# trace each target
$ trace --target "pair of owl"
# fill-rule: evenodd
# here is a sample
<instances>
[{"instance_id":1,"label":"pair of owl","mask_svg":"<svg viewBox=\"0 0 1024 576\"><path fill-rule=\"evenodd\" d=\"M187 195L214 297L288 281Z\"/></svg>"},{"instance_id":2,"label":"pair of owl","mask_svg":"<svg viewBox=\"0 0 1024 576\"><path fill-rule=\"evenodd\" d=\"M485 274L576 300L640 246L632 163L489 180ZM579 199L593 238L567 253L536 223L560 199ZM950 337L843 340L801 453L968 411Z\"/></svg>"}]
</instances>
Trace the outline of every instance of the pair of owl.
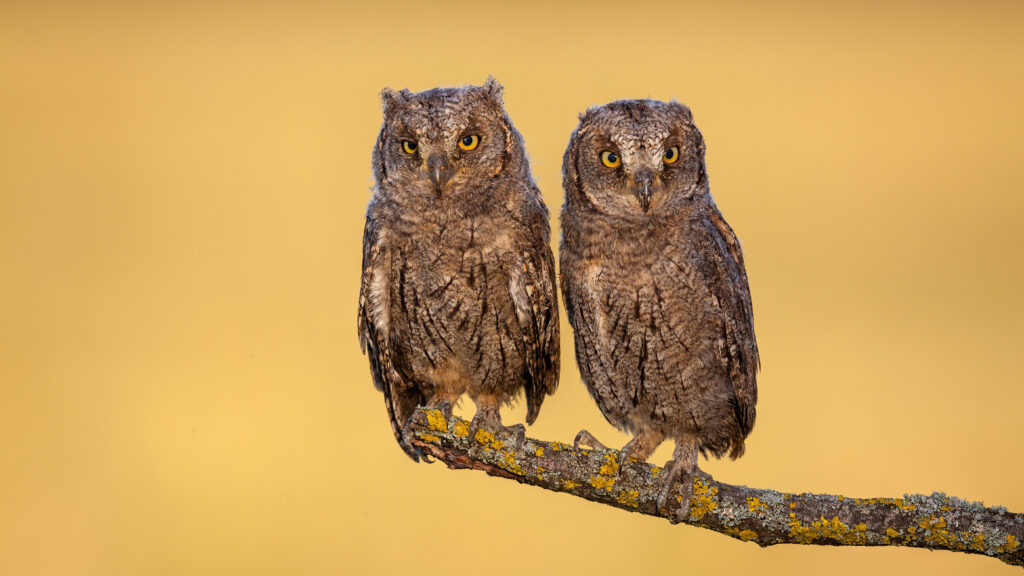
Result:
<instances>
[{"instance_id":1,"label":"pair of owl","mask_svg":"<svg viewBox=\"0 0 1024 576\"><path fill-rule=\"evenodd\" d=\"M675 518L685 519L698 453L738 457L754 422L758 360L748 283L738 240L711 198L705 167L703 140L686 105L633 99L591 108L582 115L563 158L564 198L560 257L561 289L575 338L576 358L584 382L609 423L634 435L620 453L620 462L643 461L667 438L677 442L671 463L666 465L658 506L680 501ZM382 392L397 441L414 460L423 455L404 440L401 430L418 405L440 406L445 412L466 392L478 407L471 426L502 428L499 409L525 391L528 424L535 422L544 399L558 385L560 348L555 263L549 243L549 214L530 172L523 141L503 108L502 87L491 77L482 85L415 92L383 90L384 121L372 155L376 184L365 223L358 329L364 352L368 352L374 383ZM584 430L576 442L604 448Z\"/></svg>"}]
</instances>

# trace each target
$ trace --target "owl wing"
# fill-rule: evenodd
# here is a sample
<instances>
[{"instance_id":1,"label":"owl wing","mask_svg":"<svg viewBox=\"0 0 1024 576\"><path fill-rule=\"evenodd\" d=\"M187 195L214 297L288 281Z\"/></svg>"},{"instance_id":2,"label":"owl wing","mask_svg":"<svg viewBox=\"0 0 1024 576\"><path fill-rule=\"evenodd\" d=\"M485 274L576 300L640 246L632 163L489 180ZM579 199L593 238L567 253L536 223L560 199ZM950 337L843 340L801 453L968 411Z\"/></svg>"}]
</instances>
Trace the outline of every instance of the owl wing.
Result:
<instances>
[{"instance_id":1,"label":"owl wing","mask_svg":"<svg viewBox=\"0 0 1024 576\"><path fill-rule=\"evenodd\" d=\"M532 424L536 419L545 396L553 393L558 386L560 350L559 318L554 260L549 244L548 213L539 196L539 191L533 189L526 207L526 216L529 238L519 246L520 250L519 266L510 275L510 291L524 342L527 372L525 387L528 408L527 423Z\"/></svg>"},{"instance_id":2,"label":"owl wing","mask_svg":"<svg viewBox=\"0 0 1024 576\"><path fill-rule=\"evenodd\" d=\"M709 279L709 287L723 313L725 350L723 361L727 364L734 391L735 412L744 438L753 426L756 413L755 408L757 398L756 373L759 367L759 357L754 330L751 297L741 249L738 239L714 203L710 202L708 213L708 229L715 249L711 251L709 267L714 277ZM743 442L733 445L732 458L742 455Z\"/></svg>"},{"instance_id":3,"label":"owl wing","mask_svg":"<svg viewBox=\"0 0 1024 576\"><path fill-rule=\"evenodd\" d=\"M385 246L378 222L370 211L364 229L362 271L357 324L361 350L369 356L371 372L376 388L384 393L385 403L393 432L400 446L414 460L418 462L423 453L406 442L402 434L403 427L418 406L426 400L416 387L409 384L394 368L390 340L391 253Z\"/></svg>"}]
</instances>

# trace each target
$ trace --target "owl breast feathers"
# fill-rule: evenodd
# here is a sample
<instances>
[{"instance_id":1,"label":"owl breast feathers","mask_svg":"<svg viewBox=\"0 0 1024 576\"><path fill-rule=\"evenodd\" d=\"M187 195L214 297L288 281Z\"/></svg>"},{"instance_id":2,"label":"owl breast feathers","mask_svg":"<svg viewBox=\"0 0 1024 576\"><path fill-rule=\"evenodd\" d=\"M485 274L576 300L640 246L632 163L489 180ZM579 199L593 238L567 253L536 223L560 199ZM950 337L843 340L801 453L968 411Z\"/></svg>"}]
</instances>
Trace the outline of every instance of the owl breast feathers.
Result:
<instances>
[{"instance_id":1,"label":"owl breast feathers","mask_svg":"<svg viewBox=\"0 0 1024 576\"><path fill-rule=\"evenodd\" d=\"M644 100L615 102L584 113L564 156L563 173L566 197L562 215L561 273L563 294L575 338L577 361L585 384L608 422L634 435L623 456L644 459L665 439L676 440L675 464L665 482L686 481L696 467L696 452L737 457L743 453L744 441L754 423L757 391L755 376L759 364L748 283L739 242L711 198L705 169L703 141L688 108L679 104Z\"/></svg>"},{"instance_id":2,"label":"owl breast feathers","mask_svg":"<svg viewBox=\"0 0 1024 576\"><path fill-rule=\"evenodd\" d=\"M501 426L499 408L525 391L529 424L536 419L544 398L557 388L559 364L559 330L554 261L549 245L548 213L530 173L521 138L504 111L499 84L491 78L482 86L435 89L419 93L383 91L384 121L372 156L377 185L367 211L358 322L360 340L369 357L374 383L382 391L396 440L414 460L421 455L403 440L402 428L418 404L449 407L467 392L478 407L474 425Z\"/></svg>"}]
</instances>

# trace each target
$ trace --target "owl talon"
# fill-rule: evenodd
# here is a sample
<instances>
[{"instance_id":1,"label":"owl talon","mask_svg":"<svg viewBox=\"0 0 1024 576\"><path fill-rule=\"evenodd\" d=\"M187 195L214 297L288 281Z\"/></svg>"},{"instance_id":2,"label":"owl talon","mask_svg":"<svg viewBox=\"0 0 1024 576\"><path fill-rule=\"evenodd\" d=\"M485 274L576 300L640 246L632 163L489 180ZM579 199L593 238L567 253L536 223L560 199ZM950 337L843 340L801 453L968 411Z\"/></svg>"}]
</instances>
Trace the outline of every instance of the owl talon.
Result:
<instances>
[{"instance_id":1,"label":"owl talon","mask_svg":"<svg viewBox=\"0 0 1024 576\"><path fill-rule=\"evenodd\" d=\"M618 473L620 477L621 477L626 468L631 464L642 461L638 457L635 452L632 451L628 445L621 449L617 454L619 466Z\"/></svg>"},{"instance_id":2,"label":"owl talon","mask_svg":"<svg viewBox=\"0 0 1024 576\"><path fill-rule=\"evenodd\" d=\"M579 450L582 446L605 451L609 451L610 449L599 441L590 433L586 430L581 430L575 438L573 443L574 449Z\"/></svg>"},{"instance_id":3,"label":"owl talon","mask_svg":"<svg viewBox=\"0 0 1024 576\"><path fill-rule=\"evenodd\" d=\"M663 516L668 513L668 500L669 496L676 484L675 478L672 477L671 472L674 462L670 460L664 464L662 474L664 479L658 492L658 496L656 501L658 513Z\"/></svg>"},{"instance_id":4,"label":"owl talon","mask_svg":"<svg viewBox=\"0 0 1024 576\"><path fill-rule=\"evenodd\" d=\"M483 430L489 431L496 436L510 439L514 446L519 446L525 442L526 434L526 429L524 425L520 424L505 426L497 419L487 416L481 416L479 412L471 421L469 428L469 438L476 439L478 431Z\"/></svg>"},{"instance_id":5,"label":"owl talon","mask_svg":"<svg viewBox=\"0 0 1024 576\"><path fill-rule=\"evenodd\" d=\"M517 444L522 444L526 437L526 427L522 424L517 424L509 426L505 426L501 422L500 416L497 411L487 410L478 410L476 414L470 423L469 432L469 438L475 438L479 429L483 429L488 430L498 436L512 437Z\"/></svg>"},{"instance_id":6,"label":"owl talon","mask_svg":"<svg viewBox=\"0 0 1024 576\"><path fill-rule=\"evenodd\" d=\"M513 436L515 439L516 445L520 445L526 440L526 428L522 423L509 426L503 426L502 431L507 434Z\"/></svg>"},{"instance_id":7,"label":"owl talon","mask_svg":"<svg viewBox=\"0 0 1024 576\"><path fill-rule=\"evenodd\" d=\"M447 420L451 419L453 415L453 405L451 401L447 400L442 400L436 404L436 408L442 412L445 416Z\"/></svg>"},{"instance_id":8,"label":"owl talon","mask_svg":"<svg viewBox=\"0 0 1024 576\"><path fill-rule=\"evenodd\" d=\"M480 429L489 429L493 427L493 422L489 419L481 415L478 411L471 420L469 426L468 433L468 437L472 439L476 437Z\"/></svg>"},{"instance_id":9,"label":"owl talon","mask_svg":"<svg viewBox=\"0 0 1024 576\"><path fill-rule=\"evenodd\" d=\"M664 516L668 515L669 522L674 524L686 521L689 517L690 503L693 487L693 480L697 469L696 464L696 446L684 440L678 440L673 456L673 460L666 463L663 470L664 480L658 496L657 504L659 513ZM670 500L673 496L679 502L674 514L669 514L672 507Z\"/></svg>"},{"instance_id":10,"label":"owl talon","mask_svg":"<svg viewBox=\"0 0 1024 576\"><path fill-rule=\"evenodd\" d=\"M676 474L669 474L658 493L657 508L660 515L667 516L670 523L675 524L686 521L689 517L690 499L692 492L693 473L688 474L680 469ZM674 513L670 513L671 507L671 497L679 503ZM675 466L674 462L666 463L666 469Z\"/></svg>"}]
</instances>

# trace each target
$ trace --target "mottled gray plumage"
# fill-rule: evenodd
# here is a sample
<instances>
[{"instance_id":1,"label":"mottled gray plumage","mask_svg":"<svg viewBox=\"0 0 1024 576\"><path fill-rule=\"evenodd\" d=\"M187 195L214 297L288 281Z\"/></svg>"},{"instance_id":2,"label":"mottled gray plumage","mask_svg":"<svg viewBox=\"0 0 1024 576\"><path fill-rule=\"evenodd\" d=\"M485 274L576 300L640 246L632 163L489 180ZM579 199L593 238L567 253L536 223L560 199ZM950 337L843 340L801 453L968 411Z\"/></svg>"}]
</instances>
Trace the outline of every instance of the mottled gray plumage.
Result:
<instances>
[{"instance_id":1,"label":"mottled gray plumage","mask_svg":"<svg viewBox=\"0 0 1024 576\"><path fill-rule=\"evenodd\" d=\"M555 392L559 368L559 328L554 263L549 241L548 211L530 174L522 139L503 109L501 86L491 77L483 86L434 89L419 93L383 91L384 122L373 153L376 188L367 211L358 330L377 388L383 391L391 424L400 445L414 460L422 455L402 440L401 429L418 404L449 407L467 392L477 405L475 425L501 426L499 408L525 390L530 424L536 419L545 395Z\"/></svg>"},{"instance_id":2,"label":"mottled gray plumage","mask_svg":"<svg viewBox=\"0 0 1024 576\"><path fill-rule=\"evenodd\" d=\"M676 448L662 491L662 507L676 482L681 482L681 515L687 514L690 485L698 453L739 457L755 419L757 352L749 289L739 242L711 198L705 169L703 140L687 107L677 103L639 100L614 102L585 112L564 156L563 174L566 197L562 212L561 274L563 294L575 338L577 360L584 381L608 421L634 435L621 457L645 460L664 439L676 440ZM597 442L583 430L577 442ZM604 152L619 163L611 168L603 160Z\"/></svg>"}]
</instances>

